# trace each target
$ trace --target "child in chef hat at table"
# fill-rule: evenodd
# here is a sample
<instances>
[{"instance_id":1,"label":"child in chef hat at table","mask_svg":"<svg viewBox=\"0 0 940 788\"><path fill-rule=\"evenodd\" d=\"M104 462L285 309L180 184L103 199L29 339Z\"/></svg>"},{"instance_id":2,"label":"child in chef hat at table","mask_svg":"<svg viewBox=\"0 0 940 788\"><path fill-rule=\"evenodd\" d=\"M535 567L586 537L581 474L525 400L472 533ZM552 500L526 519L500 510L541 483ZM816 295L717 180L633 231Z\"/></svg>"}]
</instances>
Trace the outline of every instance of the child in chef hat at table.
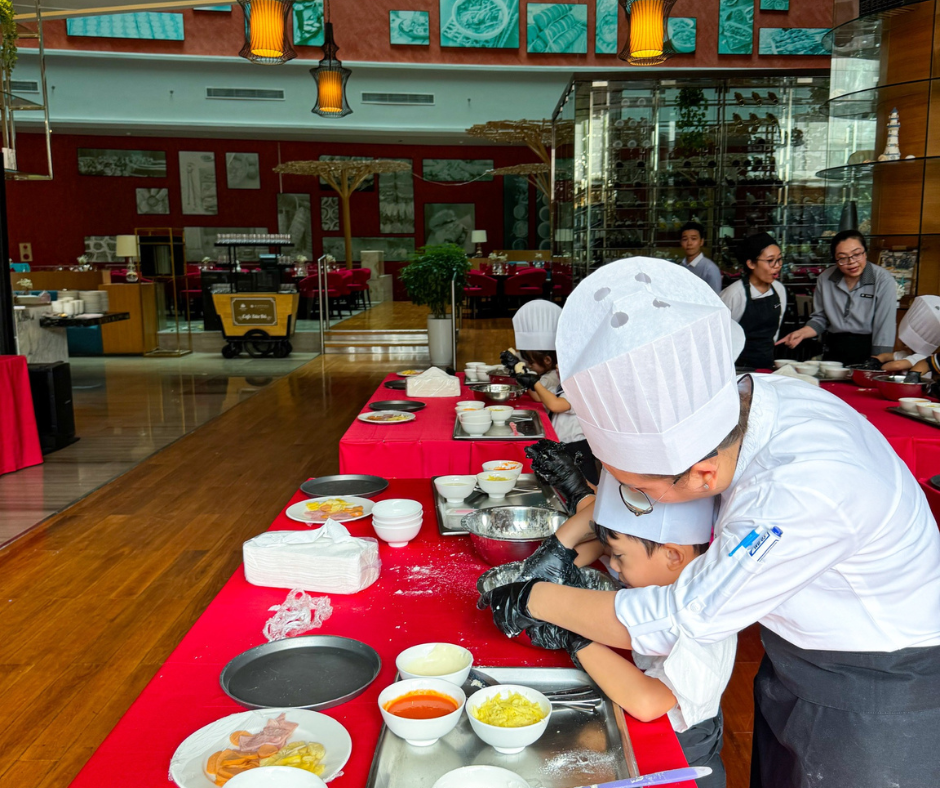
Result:
<instances>
[{"instance_id":1,"label":"child in chef hat at table","mask_svg":"<svg viewBox=\"0 0 940 788\"><path fill-rule=\"evenodd\" d=\"M736 648L736 634L712 644L702 644L681 635L669 656L646 656L633 651L633 663L608 647L547 623L526 630L533 644L547 648L565 648L598 685L616 703L633 716L646 722L667 714L690 766L711 766L712 774L697 781L698 788L725 788L726 778L720 755L723 741L723 721L719 703L732 673ZM601 474L592 517L595 534L610 556L610 571L628 587L666 586L676 582L684 569L706 551L712 538L716 497L681 503L655 504L649 513L638 516L627 507L620 483L604 469Z\"/></svg>"},{"instance_id":2,"label":"child in chef hat at table","mask_svg":"<svg viewBox=\"0 0 940 788\"><path fill-rule=\"evenodd\" d=\"M879 354L876 358L883 362L882 369L888 372L902 372L912 369L919 372L933 372L934 379L938 379L937 368L940 364L940 358L937 365L931 364L929 360L932 356L936 358L936 352L940 345L940 296L926 295L915 298L899 324L898 331L898 339L906 349L892 353Z\"/></svg>"},{"instance_id":3,"label":"child in chef hat at table","mask_svg":"<svg viewBox=\"0 0 940 788\"><path fill-rule=\"evenodd\" d=\"M567 453L574 458L581 454L580 470L590 483L596 485L599 477L596 460L569 401L563 395L558 369L555 339L558 321L562 310L557 304L543 300L534 300L526 303L516 312L513 321L516 348L502 352L500 359L517 382L527 388L532 398L542 403L551 415L551 422Z\"/></svg>"}]
</instances>

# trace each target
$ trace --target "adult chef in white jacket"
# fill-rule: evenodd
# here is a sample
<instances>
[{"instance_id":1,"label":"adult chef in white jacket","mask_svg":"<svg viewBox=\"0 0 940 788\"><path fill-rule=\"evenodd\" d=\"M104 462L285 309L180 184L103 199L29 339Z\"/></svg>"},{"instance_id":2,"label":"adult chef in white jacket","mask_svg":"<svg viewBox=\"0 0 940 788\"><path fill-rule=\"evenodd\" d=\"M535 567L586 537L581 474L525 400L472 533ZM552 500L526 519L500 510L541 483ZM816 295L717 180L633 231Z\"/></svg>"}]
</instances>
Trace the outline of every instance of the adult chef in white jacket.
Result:
<instances>
[{"instance_id":1,"label":"adult chef in white jacket","mask_svg":"<svg viewBox=\"0 0 940 788\"><path fill-rule=\"evenodd\" d=\"M691 563L673 586L596 593L533 580L496 589L489 598L497 625L510 635L537 621L548 621L596 641L650 655L666 655L684 638L710 644L759 621L766 654L756 679L752 788L886 788L937 788L940 779L940 534L917 482L879 432L850 407L824 390L774 375L734 376L736 328L715 293L692 277L679 281L664 261L636 258L608 264L582 282L567 301L558 330L559 363L565 388L596 456L622 484L621 495L638 517L660 505L720 495L714 542L705 554ZM558 534L570 548L585 535L563 529Z\"/></svg>"}]
</instances>

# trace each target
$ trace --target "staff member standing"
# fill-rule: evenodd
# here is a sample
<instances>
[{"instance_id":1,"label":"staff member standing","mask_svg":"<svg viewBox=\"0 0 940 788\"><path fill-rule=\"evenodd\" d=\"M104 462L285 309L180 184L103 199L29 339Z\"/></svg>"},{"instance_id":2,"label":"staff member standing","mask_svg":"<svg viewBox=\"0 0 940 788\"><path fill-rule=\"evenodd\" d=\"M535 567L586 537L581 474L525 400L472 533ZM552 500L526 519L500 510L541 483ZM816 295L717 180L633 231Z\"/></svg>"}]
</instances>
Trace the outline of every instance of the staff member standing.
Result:
<instances>
[{"instance_id":1,"label":"staff member standing","mask_svg":"<svg viewBox=\"0 0 940 788\"><path fill-rule=\"evenodd\" d=\"M705 241L705 228L697 222L688 222L680 229L680 244L686 257L682 266L706 282L716 293L720 293L722 289L722 276L721 271L717 264L705 257L702 251Z\"/></svg>"},{"instance_id":2,"label":"staff member standing","mask_svg":"<svg viewBox=\"0 0 940 788\"><path fill-rule=\"evenodd\" d=\"M729 308L733 320L741 325L746 339L745 347L735 364L760 369L773 368L774 345L782 323L787 301L786 290L778 280L783 261L781 249L772 236L765 232L743 240L738 250L738 257L744 270L741 279L723 290L720 296L723 303Z\"/></svg>"},{"instance_id":3,"label":"staff member standing","mask_svg":"<svg viewBox=\"0 0 940 788\"><path fill-rule=\"evenodd\" d=\"M825 347L824 359L840 361L846 364L860 363L872 356L893 352L896 332L897 287L894 279L889 272L867 260L867 247L864 237L857 230L845 230L832 237L831 248L835 265L827 269L818 277L814 295L814 311L807 324L777 342L795 349L804 339L821 336Z\"/></svg>"},{"instance_id":4,"label":"staff member standing","mask_svg":"<svg viewBox=\"0 0 940 788\"><path fill-rule=\"evenodd\" d=\"M712 643L759 621L766 653L756 679L751 788L886 788L936 788L940 783L940 749L935 745L940 724L940 533L917 481L882 436L866 419L828 391L777 375L734 376L735 327L726 308L701 283L677 281L675 268L659 260L637 258L609 264L585 279L568 299L559 326L558 345L563 383L594 452L620 484L621 498L636 516L648 515L655 506L721 495L712 546L683 570L675 584L599 593L532 580L499 588L487 595L498 627L512 635L543 620L595 641L649 655L668 655L677 644ZM562 527L556 536L570 548L584 535Z\"/></svg>"}]
</instances>

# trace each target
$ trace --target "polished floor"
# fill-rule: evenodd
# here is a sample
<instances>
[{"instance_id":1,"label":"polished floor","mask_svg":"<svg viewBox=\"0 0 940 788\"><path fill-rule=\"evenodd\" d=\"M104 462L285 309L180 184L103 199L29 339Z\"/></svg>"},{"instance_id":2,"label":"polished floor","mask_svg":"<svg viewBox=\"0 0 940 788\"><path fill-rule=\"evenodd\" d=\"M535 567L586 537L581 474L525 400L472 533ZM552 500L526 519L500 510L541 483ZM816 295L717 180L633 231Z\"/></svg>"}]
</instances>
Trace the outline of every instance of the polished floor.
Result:
<instances>
[{"instance_id":1,"label":"polished floor","mask_svg":"<svg viewBox=\"0 0 940 788\"><path fill-rule=\"evenodd\" d=\"M170 396L162 386L150 391L110 385L101 408L101 430L107 435L108 412L138 424L139 441L116 441L127 460L156 444L159 414L166 413L177 423L194 424L197 413L219 413L197 429L133 465L125 473L44 522L0 552L0 690L6 712L0 742L8 756L0 761L0 785L57 788L67 785L161 665L240 562L242 541L264 531L303 479L338 471L337 440L387 373L401 368L402 357L363 354L319 356L245 397L246 389L261 383L255 370L230 374L244 381L219 386L213 406L204 405L205 388L193 375ZM742 636L735 676L724 700L726 720L725 760L729 770L728 788L746 788L751 724L750 684L761 648L752 631ZM494 360L511 341L510 321L492 320L465 321L458 361ZM127 437L118 425L110 437Z\"/></svg>"}]
</instances>

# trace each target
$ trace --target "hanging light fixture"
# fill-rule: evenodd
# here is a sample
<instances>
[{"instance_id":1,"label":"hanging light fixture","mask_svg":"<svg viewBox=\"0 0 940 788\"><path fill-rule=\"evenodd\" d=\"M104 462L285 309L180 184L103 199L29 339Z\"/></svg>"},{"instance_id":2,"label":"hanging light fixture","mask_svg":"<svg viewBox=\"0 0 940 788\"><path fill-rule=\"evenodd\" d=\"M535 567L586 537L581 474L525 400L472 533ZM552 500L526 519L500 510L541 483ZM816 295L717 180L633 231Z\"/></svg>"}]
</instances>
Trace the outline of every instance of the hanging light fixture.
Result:
<instances>
[{"instance_id":1,"label":"hanging light fixture","mask_svg":"<svg viewBox=\"0 0 940 788\"><path fill-rule=\"evenodd\" d=\"M330 18L330 0L325 0L325 17L323 50L324 56L317 67L309 70L317 84L317 103L311 111L323 117L332 118L340 118L352 113L346 98L346 84L351 73L336 56L339 48L333 38L333 30Z\"/></svg>"},{"instance_id":2,"label":"hanging light fixture","mask_svg":"<svg viewBox=\"0 0 940 788\"><path fill-rule=\"evenodd\" d=\"M238 0L244 12L245 28L245 43L238 55L254 63L266 65L281 65L297 56L291 44L291 12L295 0Z\"/></svg>"},{"instance_id":3,"label":"hanging light fixture","mask_svg":"<svg viewBox=\"0 0 940 788\"><path fill-rule=\"evenodd\" d=\"M668 18L676 0L620 0L626 16L628 30L626 46L617 56L632 65L639 66L651 66L661 64L675 53L668 36Z\"/></svg>"}]
</instances>

